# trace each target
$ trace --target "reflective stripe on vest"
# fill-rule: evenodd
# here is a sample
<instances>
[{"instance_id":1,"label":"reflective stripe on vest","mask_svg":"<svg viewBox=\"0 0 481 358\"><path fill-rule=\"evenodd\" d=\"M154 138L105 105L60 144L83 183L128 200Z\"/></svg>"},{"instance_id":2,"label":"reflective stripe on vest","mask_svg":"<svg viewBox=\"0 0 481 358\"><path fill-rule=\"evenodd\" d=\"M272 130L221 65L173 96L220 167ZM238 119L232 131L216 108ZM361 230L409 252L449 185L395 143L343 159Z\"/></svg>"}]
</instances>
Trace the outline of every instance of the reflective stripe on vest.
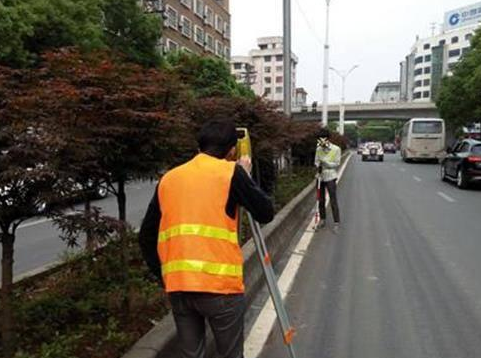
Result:
<instances>
[{"instance_id":1,"label":"reflective stripe on vest","mask_svg":"<svg viewBox=\"0 0 481 358\"><path fill-rule=\"evenodd\" d=\"M197 236L228 241L233 244L238 244L238 237L236 232L232 232L226 229L203 225L189 224L180 224L182 225L175 226L160 232L158 238L160 242L165 242L169 240L178 236Z\"/></svg>"},{"instance_id":2,"label":"reflective stripe on vest","mask_svg":"<svg viewBox=\"0 0 481 358\"><path fill-rule=\"evenodd\" d=\"M202 261L194 260L180 260L178 261L172 261L162 265L162 270L163 274L168 274L178 272L201 272L216 275L223 276L227 276L242 277L243 273L243 269L242 265L238 265L224 264Z\"/></svg>"}]
</instances>

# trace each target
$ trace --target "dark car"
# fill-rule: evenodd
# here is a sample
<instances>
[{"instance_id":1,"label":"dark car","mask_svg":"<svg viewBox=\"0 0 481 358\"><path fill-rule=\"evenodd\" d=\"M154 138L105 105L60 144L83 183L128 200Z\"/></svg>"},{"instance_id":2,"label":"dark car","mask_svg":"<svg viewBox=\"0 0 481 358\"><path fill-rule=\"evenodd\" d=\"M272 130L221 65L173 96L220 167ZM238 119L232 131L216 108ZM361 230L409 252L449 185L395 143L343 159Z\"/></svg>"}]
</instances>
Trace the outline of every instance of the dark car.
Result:
<instances>
[{"instance_id":1,"label":"dark car","mask_svg":"<svg viewBox=\"0 0 481 358\"><path fill-rule=\"evenodd\" d=\"M452 148L448 148L447 153L449 154L441 161L441 179L445 181L450 180L455 181L458 187L463 189L468 187L469 184L473 182L481 182L481 141L470 139L466 139L456 143Z\"/></svg>"},{"instance_id":2,"label":"dark car","mask_svg":"<svg viewBox=\"0 0 481 358\"><path fill-rule=\"evenodd\" d=\"M384 143L383 146L384 152L387 153L393 153L395 154L397 149L395 144L393 143Z\"/></svg>"}]
</instances>

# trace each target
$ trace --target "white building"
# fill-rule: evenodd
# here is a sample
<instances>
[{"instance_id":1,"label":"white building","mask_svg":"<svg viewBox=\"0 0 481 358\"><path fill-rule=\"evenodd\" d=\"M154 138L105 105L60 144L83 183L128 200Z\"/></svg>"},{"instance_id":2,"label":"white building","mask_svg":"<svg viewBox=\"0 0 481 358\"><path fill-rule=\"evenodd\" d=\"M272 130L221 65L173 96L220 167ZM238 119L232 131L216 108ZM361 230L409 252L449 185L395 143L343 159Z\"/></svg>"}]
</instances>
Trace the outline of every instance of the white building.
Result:
<instances>
[{"instance_id":1,"label":"white building","mask_svg":"<svg viewBox=\"0 0 481 358\"><path fill-rule=\"evenodd\" d=\"M450 11L445 14L445 22L441 33L427 38L417 39L406 59L400 63L401 101L434 101L437 95L441 82L443 76L450 75L453 68L463 55L469 51L470 47L470 41L476 29L480 26L481 16L481 2L470 6Z\"/></svg>"},{"instance_id":2,"label":"white building","mask_svg":"<svg viewBox=\"0 0 481 358\"><path fill-rule=\"evenodd\" d=\"M400 98L400 82L379 82L373 91L370 102L380 102L384 103L391 102L399 102Z\"/></svg>"},{"instance_id":3,"label":"white building","mask_svg":"<svg viewBox=\"0 0 481 358\"><path fill-rule=\"evenodd\" d=\"M263 96L267 99L273 101L281 107L283 102L284 81L283 62L283 37L264 37L258 39L258 49L254 49L249 52L249 56L233 56L231 59L231 70L239 82L250 84L251 89L255 92L256 95ZM298 61L297 55L291 53L292 87L291 103L295 103L296 95L296 68Z\"/></svg>"}]
</instances>

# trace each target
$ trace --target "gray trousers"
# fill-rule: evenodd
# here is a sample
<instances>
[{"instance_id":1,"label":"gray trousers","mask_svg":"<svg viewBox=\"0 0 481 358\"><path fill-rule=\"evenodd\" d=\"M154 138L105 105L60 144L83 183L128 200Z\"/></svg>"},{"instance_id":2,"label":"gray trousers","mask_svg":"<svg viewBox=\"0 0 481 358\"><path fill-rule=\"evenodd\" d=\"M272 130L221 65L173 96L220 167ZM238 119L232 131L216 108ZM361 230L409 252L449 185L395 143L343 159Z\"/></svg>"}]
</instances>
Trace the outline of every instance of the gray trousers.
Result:
<instances>
[{"instance_id":1,"label":"gray trousers","mask_svg":"<svg viewBox=\"0 0 481 358\"><path fill-rule=\"evenodd\" d=\"M186 292L177 292L169 294L173 314L176 325L180 349L182 358L204 358L205 354L205 343L206 321L207 319L213 333L219 358L243 358L245 298L243 294L226 295L218 294Z\"/></svg>"},{"instance_id":2,"label":"gray trousers","mask_svg":"<svg viewBox=\"0 0 481 358\"><path fill-rule=\"evenodd\" d=\"M325 206L326 196L326 188L329 194L330 201L333 217L335 223L340 223L340 216L338 203L337 196L337 180L331 180L333 181L321 182L320 187L320 195L319 206L320 218L325 221L326 217L326 210Z\"/></svg>"}]
</instances>

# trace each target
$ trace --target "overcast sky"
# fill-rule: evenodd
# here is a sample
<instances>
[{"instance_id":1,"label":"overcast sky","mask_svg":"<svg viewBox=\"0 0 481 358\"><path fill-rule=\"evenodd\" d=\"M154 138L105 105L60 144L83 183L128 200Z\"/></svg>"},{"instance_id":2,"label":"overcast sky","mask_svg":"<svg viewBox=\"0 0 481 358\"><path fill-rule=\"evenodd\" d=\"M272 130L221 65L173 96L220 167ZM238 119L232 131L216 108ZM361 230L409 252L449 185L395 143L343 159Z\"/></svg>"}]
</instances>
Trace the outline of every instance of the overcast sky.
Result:
<instances>
[{"instance_id":1,"label":"overcast sky","mask_svg":"<svg viewBox=\"0 0 481 358\"><path fill-rule=\"evenodd\" d=\"M436 22L438 27L442 24L445 12L460 7L476 3L475 0L331 0L331 24L330 28L331 66L341 70L347 70L354 65L361 66L350 75L346 88L346 98L347 102L368 101L375 86L379 81L399 81L399 64L408 53L417 35L424 37L431 35L431 23ZM308 102L315 100L321 102L322 78L323 45L325 22L325 0L292 0L292 50L299 58L297 73L297 87L304 87L309 94ZM247 55L249 50L256 47L256 38L267 36L282 36L282 10L283 0L231 0L232 28L232 55ZM338 102L340 98L340 81L336 75L331 72L330 79L330 102Z\"/></svg>"}]
</instances>

